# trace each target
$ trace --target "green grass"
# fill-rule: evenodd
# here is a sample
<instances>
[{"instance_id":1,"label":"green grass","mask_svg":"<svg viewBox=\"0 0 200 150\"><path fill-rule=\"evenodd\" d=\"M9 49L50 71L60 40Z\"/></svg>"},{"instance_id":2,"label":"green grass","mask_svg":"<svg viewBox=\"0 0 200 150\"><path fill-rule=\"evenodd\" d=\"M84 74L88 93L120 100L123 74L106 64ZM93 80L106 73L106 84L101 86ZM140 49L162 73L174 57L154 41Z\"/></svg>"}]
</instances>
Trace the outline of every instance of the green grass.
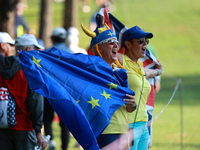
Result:
<instances>
[{"instance_id":1,"label":"green grass","mask_svg":"<svg viewBox=\"0 0 200 150\"><path fill-rule=\"evenodd\" d=\"M199 122L198 118L200 110L199 111L200 105L200 94L198 93L198 89L200 82L200 76L194 76L190 77L186 76L182 76L182 87L183 111L183 149L186 150L196 150L200 148L200 137L198 133L200 132L199 126ZM153 128L154 132L153 135L154 137L152 150L169 149L174 149L172 150L180 149L180 145L181 115L181 109L180 104L179 89L174 97L174 98L165 110L154 122ZM177 78L172 78L168 77L166 78L162 78L162 88L160 92L156 96L156 100L155 107L154 116L158 114L165 106L169 100L171 96L175 86Z\"/></svg>"},{"instance_id":2,"label":"green grass","mask_svg":"<svg viewBox=\"0 0 200 150\"><path fill-rule=\"evenodd\" d=\"M139 26L144 30L152 32L155 37L149 41L156 47L159 57L159 59L162 63L164 67L164 73L162 76L161 91L156 96L154 116L158 114L165 106L171 97L173 91L178 77L182 77L183 105L183 142L184 150L196 150L200 149L200 128L199 130L200 123L199 119L200 107L200 96L199 92L200 86L200 70L199 66L200 62L199 58L200 54L199 46L200 40L199 36L200 32L200 22L199 18L200 14L200 0L169 0L165 1L161 0L116 0L115 5L117 10L111 13L129 28L135 25ZM177 91L176 95L164 112L160 115L158 119L154 121L153 130L154 130L153 139L153 145L152 150L180 150L180 106L179 91ZM83 33L80 27L80 23L82 23L89 28L89 23L92 15L98 8L93 0L91 2L91 12L86 14L81 11L81 3L77 5L79 12L77 19L78 24L76 25L80 32L80 47L87 49L91 39ZM39 0L28 0L29 8L24 15L31 28L34 29L38 34L39 10ZM54 3L53 27L62 26L63 8L63 3ZM55 139L58 144L57 150L60 150L60 135L59 126L54 122L54 129ZM72 147L76 144L74 138L71 138L69 150L78 150Z\"/></svg>"}]
</instances>

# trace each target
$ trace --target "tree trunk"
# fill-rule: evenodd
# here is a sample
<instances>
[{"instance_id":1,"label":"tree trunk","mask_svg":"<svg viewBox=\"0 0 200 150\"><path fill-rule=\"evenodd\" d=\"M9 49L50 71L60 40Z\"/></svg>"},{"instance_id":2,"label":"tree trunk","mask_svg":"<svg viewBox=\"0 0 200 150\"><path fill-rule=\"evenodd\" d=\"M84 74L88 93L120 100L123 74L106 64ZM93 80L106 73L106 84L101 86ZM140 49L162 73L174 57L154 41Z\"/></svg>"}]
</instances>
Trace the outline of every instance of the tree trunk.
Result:
<instances>
[{"instance_id":1,"label":"tree trunk","mask_svg":"<svg viewBox=\"0 0 200 150\"><path fill-rule=\"evenodd\" d=\"M15 25L15 15L14 11L12 11L8 13L9 19L7 23L7 31L11 37L13 37L14 40L15 36L15 29L14 31Z\"/></svg>"},{"instance_id":2,"label":"tree trunk","mask_svg":"<svg viewBox=\"0 0 200 150\"><path fill-rule=\"evenodd\" d=\"M19 0L0 0L0 31L2 32L6 32L10 34L13 39L14 37L14 9L18 1Z\"/></svg>"},{"instance_id":3,"label":"tree trunk","mask_svg":"<svg viewBox=\"0 0 200 150\"><path fill-rule=\"evenodd\" d=\"M42 39L45 45L45 47L48 47L52 45L50 40L50 36L52 27L52 20L53 12L52 14L53 9L52 4L53 6L53 0L41 0L40 21L39 34L39 38Z\"/></svg>"},{"instance_id":4,"label":"tree trunk","mask_svg":"<svg viewBox=\"0 0 200 150\"><path fill-rule=\"evenodd\" d=\"M64 27L66 30L70 27L72 26L76 26L77 25L77 21L78 15L77 17L78 13L77 14L78 10L78 5L77 0L65 0L65 4L64 15Z\"/></svg>"}]
</instances>

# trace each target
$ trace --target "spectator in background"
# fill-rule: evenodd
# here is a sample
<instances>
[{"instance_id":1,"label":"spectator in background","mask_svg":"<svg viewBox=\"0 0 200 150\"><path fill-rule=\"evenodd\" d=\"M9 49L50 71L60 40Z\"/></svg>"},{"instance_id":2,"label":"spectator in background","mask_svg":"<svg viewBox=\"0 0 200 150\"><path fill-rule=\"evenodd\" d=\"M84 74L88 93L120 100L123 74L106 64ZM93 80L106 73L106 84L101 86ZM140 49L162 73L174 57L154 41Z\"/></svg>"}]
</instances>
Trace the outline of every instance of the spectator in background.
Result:
<instances>
[{"instance_id":1,"label":"spectator in background","mask_svg":"<svg viewBox=\"0 0 200 150\"><path fill-rule=\"evenodd\" d=\"M56 146L56 142L52 139L54 138L53 133L52 126L52 122L54 118L54 114L55 112L53 108L51 106L49 102L45 97L44 100L44 120L43 118L44 126L44 130L46 135L50 135L51 136L49 144L49 150L54 150ZM73 53L73 51L66 46L65 42L67 35L67 33L65 29L61 27L56 27L52 32L51 36L51 40L53 44L54 45L50 48L54 47L58 49L66 51L70 53ZM61 132L62 150L66 150L68 146L69 140L69 132L67 128L62 121L61 119L60 122ZM47 49L44 50L47 51L51 48Z\"/></svg>"},{"instance_id":2,"label":"spectator in background","mask_svg":"<svg viewBox=\"0 0 200 150\"><path fill-rule=\"evenodd\" d=\"M98 5L98 9L92 16L90 22L90 30L93 31L95 30L97 26L96 21L96 16L98 12L101 8L106 8L106 4L107 0L106 1L104 0L98 0L100 1L96 1L97 5Z\"/></svg>"},{"instance_id":3,"label":"spectator in background","mask_svg":"<svg viewBox=\"0 0 200 150\"><path fill-rule=\"evenodd\" d=\"M99 7L103 6L101 5L107 5L105 6L110 8L108 9L114 10L112 11L116 10L116 6L115 8L114 3L115 0L94 0L96 1L96 5ZM91 0L82 0L82 11L85 13L89 13L91 11L91 7L90 6Z\"/></svg>"},{"instance_id":4,"label":"spectator in background","mask_svg":"<svg viewBox=\"0 0 200 150\"><path fill-rule=\"evenodd\" d=\"M43 41L43 40L38 38L37 40L38 44L44 47L45 47L45 45Z\"/></svg>"},{"instance_id":5,"label":"spectator in background","mask_svg":"<svg viewBox=\"0 0 200 150\"><path fill-rule=\"evenodd\" d=\"M96 3L98 7L98 9L92 16L90 22L90 30L93 31L95 30L97 26L96 21L96 16L98 12L101 8L108 8L110 12L111 11L113 11L117 8L114 6L114 0L96 0Z\"/></svg>"},{"instance_id":6,"label":"spectator in background","mask_svg":"<svg viewBox=\"0 0 200 150\"><path fill-rule=\"evenodd\" d=\"M44 41L43 40L36 37L37 39L37 43L43 47L45 47ZM32 29L32 31L31 29L29 34L36 36L34 35L36 35L35 30ZM44 49L43 48L43 50L44 50Z\"/></svg>"},{"instance_id":7,"label":"spectator in background","mask_svg":"<svg viewBox=\"0 0 200 150\"><path fill-rule=\"evenodd\" d=\"M80 53L87 54L87 51L79 47L79 36L78 38L79 33L78 29L75 27L70 27L69 29L68 27L67 34L66 44L73 52L74 53Z\"/></svg>"},{"instance_id":8,"label":"spectator in background","mask_svg":"<svg viewBox=\"0 0 200 150\"><path fill-rule=\"evenodd\" d=\"M1 149L8 150L33 150L38 141L40 147L41 145L43 150L46 148L47 144L44 138L41 133L41 130L43 122L43 96L35 92L29 88L28 83L19 63L18 56L13 56L9 57L0 57L0 87L5 86L5 84L10 93L14 98L16 102L17 107L16 108L16 114L15 116L17 123L14 127L10 128L0 128L0 141ZM27 51L33 49L44 49L37 42L35 37L31 35L25 34L16 39L15 44L16 50L25 50Z\"/></svg>"},{"instance_id":9,"label":"spectator in background","mask_svg":"<svg viewBox=\"0 0 200 150\"><path fill-rule=\"evenodd\" d=\"M66 44L65 42L67 37L67 32L64 28L60 27L56 27L52 32L51 36L51 40L53 45L51 48L54 47L58 49L66 51L70 53L73 53L73 51L69 49L69 48ZM44 50L47 51L50 49L50 48L46 49Z\"/></svg>"},{"instance_id":10,"label":"spectator in background","mask_svg":"<svg viewBox=\"0 0 200 150\"><path fill-rule=\"evenodd\" d=\"M14 42L15 42L8 33L4 32L0 32L0 55L3 55L5 57L9 56L14 55Z\"/></svg>"},{"instance_id":11,"label":"spectator in background","mask_svg":"<svg viewBox=\"0 0 200 150\"><path fill-rule=\"evenodd\" d=\"M21 2L20 2L16 5L15 12L15 36L16 38L24 34L26 30L26 33L29 33L29 29L28 25L23 17L24 8L24 4Z\"/></svg>"},{"instance_id":12,"label":"spectator in background","mask_svg":"<svg viewBox=\"0 0 200 150\"><path fill-rule=\"evenodd\" d=\"M89 13L91 10L90 4L91 0L82 0L82 4L83 2L82 7L82 11L85 13Z\"/></svg>"}]
</instances>

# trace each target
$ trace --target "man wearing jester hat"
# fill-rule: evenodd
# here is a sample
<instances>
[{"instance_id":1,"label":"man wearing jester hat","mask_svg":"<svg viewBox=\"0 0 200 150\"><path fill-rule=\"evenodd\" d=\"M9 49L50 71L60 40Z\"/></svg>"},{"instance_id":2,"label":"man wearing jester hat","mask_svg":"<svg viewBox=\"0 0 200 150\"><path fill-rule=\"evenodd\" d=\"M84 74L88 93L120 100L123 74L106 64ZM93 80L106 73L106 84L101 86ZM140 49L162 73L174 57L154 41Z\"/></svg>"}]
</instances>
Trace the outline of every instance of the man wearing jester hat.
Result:
<instances>
[{"instance_id":1,"label":"man wearing jester hat","mask_svg":"<svg viewBox=\"0 0 200 150\"><path fill-rule=\"evenodd\" d=\"M102 57L110 66L114 68L114 62L116 63L118 67L122 68L123 67L119 64L117 59L118 45L117 37L116 36L110 28L106 25L106 29L105 27L95 28L97 29L93 32L87 29L81 24L81 26L83 30L88 36L92 37L91 44L92 49L95 55L98 56ZM100 136L97 139L98 144L100 148L102 148L119 138L121 134L123 134L127 133L129 124L127 116L127 112L132 112L136 109L137 105L135 101L135 97L131 95L126 94L127 98L122 100L127 102L127 103L116 110L112 117L110 121L110 123ZM120 85L124 85L123 84L127 78L127 75L124 69L122 69L116 68L118 69L113 69L113 71L118 71L118 73L122 73L125 77L123 81L119 81L118 81Z\"/></svg>"}]
</instances>

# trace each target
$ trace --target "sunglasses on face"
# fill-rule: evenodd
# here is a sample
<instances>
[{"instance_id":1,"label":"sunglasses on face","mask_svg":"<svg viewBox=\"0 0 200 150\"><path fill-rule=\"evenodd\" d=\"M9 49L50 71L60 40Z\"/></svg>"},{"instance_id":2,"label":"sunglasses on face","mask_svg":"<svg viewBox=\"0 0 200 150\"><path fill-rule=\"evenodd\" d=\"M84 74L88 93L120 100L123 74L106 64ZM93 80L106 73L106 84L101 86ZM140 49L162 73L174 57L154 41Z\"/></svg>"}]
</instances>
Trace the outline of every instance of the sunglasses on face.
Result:
<instances>
[{"instance_id":1,"label":"sunglasses on face","mask_svg":"<svg viewBox=\"0 0 200 150\"><path fill-rule=\"evenodd\" d=\"M102 44L107 43L114 45L115 44L119 45L119 42L117 40L113 39L108 39L110 40L106 40L100 43L100 45L104 45Z\"/></svg>"},{"instance_id":2,"label":"sunglasses on face","mask_svg":"<svg viewBox=\"0 0 200 150\"><path fill-rule=\"evenodd\" d=\"M141 38L138 40L137 41L140 45L144 43L144 40L148 45L149 43L149 39L145 38Z\"/></svg>"}]
</instances>

